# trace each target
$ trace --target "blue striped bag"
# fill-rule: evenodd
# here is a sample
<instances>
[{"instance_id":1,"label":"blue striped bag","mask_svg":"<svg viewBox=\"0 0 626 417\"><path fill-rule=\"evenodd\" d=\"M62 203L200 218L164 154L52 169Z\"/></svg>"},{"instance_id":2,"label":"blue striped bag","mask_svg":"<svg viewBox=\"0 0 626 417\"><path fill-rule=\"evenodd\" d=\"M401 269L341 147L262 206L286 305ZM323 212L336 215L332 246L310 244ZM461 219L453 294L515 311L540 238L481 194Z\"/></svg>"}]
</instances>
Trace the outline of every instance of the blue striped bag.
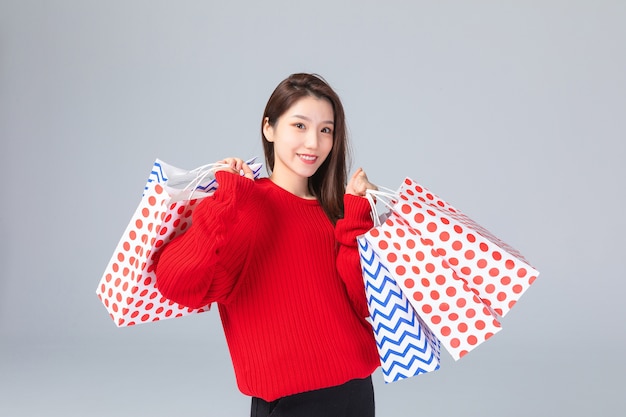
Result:
<instances>
[{"instance_id":1,"label":"blue striped bag","mask_svg":"<svg viewBox=\"0 0 626 417\"><path fill-rule=\"evenodd\" d=\"M440 343L415 312L393 276L375 251L373 245L368 241L367 234L358 238L358 246L370 316L379 353L384 380L388 383L400 380L439 369L440 355Z\"/></svg>"}]
</instances>

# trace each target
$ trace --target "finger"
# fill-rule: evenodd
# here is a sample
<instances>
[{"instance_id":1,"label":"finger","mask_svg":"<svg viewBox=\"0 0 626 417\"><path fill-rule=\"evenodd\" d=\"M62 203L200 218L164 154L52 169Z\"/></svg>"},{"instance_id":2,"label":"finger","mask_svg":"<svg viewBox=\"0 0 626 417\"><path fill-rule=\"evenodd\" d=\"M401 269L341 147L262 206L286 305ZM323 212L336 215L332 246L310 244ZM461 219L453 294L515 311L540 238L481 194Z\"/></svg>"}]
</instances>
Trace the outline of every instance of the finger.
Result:
<instances>
[{"instance_id":1,"label":"finger","mask_svg":"<svg viewBox=\"0 0 626 417\"><path fill-rule=\"evenodd\" d=\"M369 181L368 177L365 171L361 169L361 175L362 179L366 182L370 182Z\"/></svg>"},{"instance_id":2,"label":"finger","mask_svg":"<svg viewBox=\"0 0 626 417\"><path fill-rule=\"evenodd\" d=\"M244 162L242 165L242 169L241 169L240 173L247 178L252 179L254 179L254 173L250 167L249 166L249 165Z\"/></svg>"},{"instance_id":3,"label":"finger","mask_svg":"<svg viewBox=\"0 0 626 417\"><path fill-rule=\"evenodd\" d=\"M355 180L363 173L363 169L362 168L358 168L353 174L351 178L351 180Z\"/></svg>"},{"instance_id":4,"label":"finger","mask_svg":"<svg viewBox=\"0 0 626 417\"><path fill-rule=\"evenodd\" d=\"M241 163L244 161L240 160L242 159L229 157L219 162L226 164L230 170L234 172L239 173L241 169Z\"/></svg>"},{"instance_id":5,"label":"finger","mask_svg":"<svg viewBox=\"0 0 626 417\"><path fill-rule=\"evenodd\" d=\"M358 168L352 175L349 182L349 185L352 190L359 188L359 184L361 181L360 176L361 178L362 168Z\"/></svg>"},{"instance_id":6,"label":"finger","mask_svg":"<svg viewBox=\"0 0 626 417\"><path fill-rule=\"evenodd\" d=\"M226 158L216 162L216 164L221 165L221 166L216 167L216 171L230 171L232 170L230 158Z\"/></svg>"},{"instance_id":7,"label":"finger","mask_svg":"<svg viewBox=\"0 0 626 417\"><path fill-rule=\"evenodd\" d=\"M219 161L218 162L218 163L227 165L228 166L232 168L233 167L234 159L235 158L229 157L223 159Z\"/></svg>"},{"instance_id":8,"label":"finger","mask_svg":"<svg viewBox=\"0 0 626 417\"><path fill-rule=\"evenodd\" d=\"M236 174L242 175L243 170L242 166L244 162L238 158L229 157L217 162L218 164L222 164L226 165L215 170L217 171L227 171Z\"/></svg>"},{"instance_id":9,"label":"finger","mask_svg":"<svg viewBox=\"0 0 626 417\"><path fill-rule=\"evenodd\" d=\"M378 186L368 181L365 186L366 189L374 190L378 190Z\"/></svg>"},{"instance_id":10,"label":"finger","mask_svg":"<svg viewBox=\"0 0 626 417\"><path fill-rule=\"evenodd\" d=\"M368 189L377 190L379 190L378 189L377 185L373 183L369 180L367 176L364 171L363 176L363 185L365 190L364 191Z\"/></svg>"}]
</instances>

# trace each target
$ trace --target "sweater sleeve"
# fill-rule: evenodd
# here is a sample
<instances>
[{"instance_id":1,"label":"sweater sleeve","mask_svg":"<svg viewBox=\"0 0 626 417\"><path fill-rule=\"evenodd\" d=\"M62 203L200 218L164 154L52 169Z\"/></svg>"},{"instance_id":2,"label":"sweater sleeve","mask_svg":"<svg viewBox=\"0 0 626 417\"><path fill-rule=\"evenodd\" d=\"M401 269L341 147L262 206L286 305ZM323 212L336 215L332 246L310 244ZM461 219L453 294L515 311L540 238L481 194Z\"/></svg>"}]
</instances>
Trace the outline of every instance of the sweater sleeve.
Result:
<instances>
[{"instance_id":1,"label":"sweater sleeve","mask_svg":"<svg viewBox=\"0 0 626 417\"><path fill-rule=\"evenodd\" d=\"M219 187L213 195L202 200L194 212L192 218L192 223L188 230L165 245L158 257L156 267L156 285L160 292L169 299L187 307L198 308L214 302L226 302L234 287L245 265L251 239L247 235L253 223L251 215L254 211L249 209L254 188L254 181L228 172L217 172L216 177Z\"/></svg>"},{"instance_id":2,"label":"sweater sleeve","mask_svg":"<svg viewBox=\"0 0 626 417\"><path fill-rule=\"evenodd\" d=\"M370 206L368 201L364 198L348 194L344 195L344 218L339 220L335 228L335 237L339 243L339 247L337 259L337 267L340 275L347 289L352 304L358 314L364 318L369 316L369 312L368 308L358 250L357 237L365 233L373 227L373 221L370 214Z\"/></svg>"}]
</instances>

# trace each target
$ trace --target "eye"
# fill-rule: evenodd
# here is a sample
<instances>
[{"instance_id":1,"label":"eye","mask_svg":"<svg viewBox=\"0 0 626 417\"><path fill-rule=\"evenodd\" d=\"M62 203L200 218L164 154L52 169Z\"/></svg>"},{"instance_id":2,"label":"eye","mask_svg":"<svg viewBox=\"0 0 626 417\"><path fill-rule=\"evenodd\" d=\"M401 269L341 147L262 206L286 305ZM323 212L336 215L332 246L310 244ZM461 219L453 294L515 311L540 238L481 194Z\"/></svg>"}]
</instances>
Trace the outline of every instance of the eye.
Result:
<instances>
[{"instance_id":1,"label":"eye","mask_svg":"<svg viewBox=\"0 0 626 417\"><path fill-rule=\"evenodd\" d=\"M295 123L294 126L299 129L304 129L305 127L306 126L302 123Z\"/></svg>"},{"instance_id":2,"label":"eye","mask_svg":"<svg viewBox=\"0 0 626 417\"><path fill-rule=\"evenodd\" d=\"M322 133L328 133L328 134L332 133L332 129L328 127L326 127L321 130Z\"/></svg>"}]
</instances>

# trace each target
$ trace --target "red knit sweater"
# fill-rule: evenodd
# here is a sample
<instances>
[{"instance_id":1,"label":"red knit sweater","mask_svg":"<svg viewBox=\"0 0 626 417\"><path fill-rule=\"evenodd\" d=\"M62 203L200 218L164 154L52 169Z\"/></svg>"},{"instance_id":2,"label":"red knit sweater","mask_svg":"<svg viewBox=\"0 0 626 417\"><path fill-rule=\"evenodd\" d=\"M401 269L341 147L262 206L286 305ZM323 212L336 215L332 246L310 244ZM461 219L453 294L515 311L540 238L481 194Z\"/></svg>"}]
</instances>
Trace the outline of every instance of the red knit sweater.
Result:
<instances>
[{"instance_id":1,"label":"red knit sweater","mask_svg":"<svg viewBox=\"0 0 626 417\"><path fill-rule=\"evenodd\" d=\"M157 286L165 297L190 307L199 307L217 301L239 388L242 393L271 401L287 395L338 385L352 379L368 377L380 364L372 330L366 319L368 312L355 237L372 227L367 199L347 194L344 199L344 217L334 228L317 201L300 198L279 187L266 178L255 181L226 172L219 172L215 174L220 187L214 195L203 200L194 213L192 225L187 231L164 247L157 265Z\"/></svg>"}]
</instances>

